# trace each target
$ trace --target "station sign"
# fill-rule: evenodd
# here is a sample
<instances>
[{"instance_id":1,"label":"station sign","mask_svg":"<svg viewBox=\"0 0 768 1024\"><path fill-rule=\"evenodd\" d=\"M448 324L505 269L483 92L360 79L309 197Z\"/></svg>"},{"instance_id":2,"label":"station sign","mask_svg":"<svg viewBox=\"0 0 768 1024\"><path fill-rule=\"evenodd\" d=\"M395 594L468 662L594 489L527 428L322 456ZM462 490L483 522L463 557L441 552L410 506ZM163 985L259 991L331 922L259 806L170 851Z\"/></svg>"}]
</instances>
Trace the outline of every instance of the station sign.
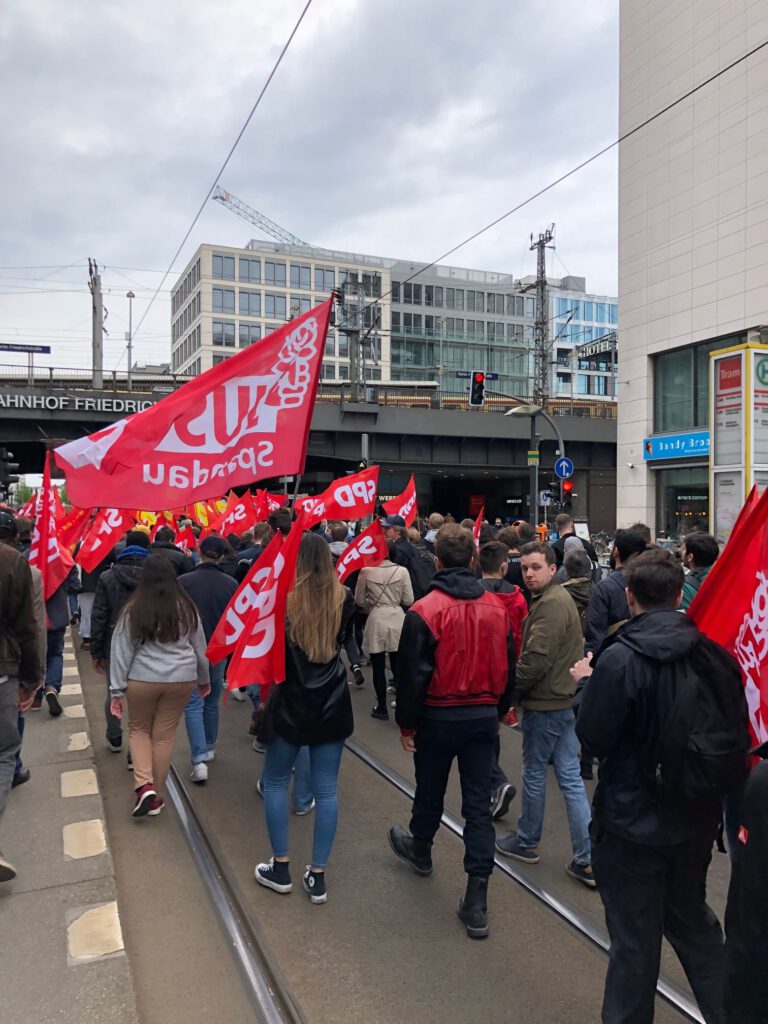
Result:
<instances>
[{"instance_id":1,"label":"station sign","mask_svg":"<svg viewBox=\"0 0 768 1024\"><path fill-rule=\"evenodd\" d=\"M27 354L51 354L51 347L44 345L31 345L11 343L0 343L0 351L13 352L17 352Z\"/></svg>"}]
</instances>

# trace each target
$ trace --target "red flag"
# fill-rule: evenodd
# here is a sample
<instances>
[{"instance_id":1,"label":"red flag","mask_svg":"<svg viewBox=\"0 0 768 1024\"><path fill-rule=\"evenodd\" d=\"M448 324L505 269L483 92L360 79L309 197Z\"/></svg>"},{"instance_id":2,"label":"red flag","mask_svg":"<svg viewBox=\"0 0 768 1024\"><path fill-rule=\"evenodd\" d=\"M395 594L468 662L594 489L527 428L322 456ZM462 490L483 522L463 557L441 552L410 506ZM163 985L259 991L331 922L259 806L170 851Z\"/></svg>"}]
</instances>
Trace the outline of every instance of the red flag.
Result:
<instances>
[{"instance_id":1,"label":"red flag","mask_svg":"<svg viewBox=\"0 0 768 1024\"><path fill-rule=\"evenodd\" d=\"M283 507L288 503L289 499L288 494L278 495L269 493L265 495L270 513L271 512L279 508Z\"/></svg>"},{"instance_id":2,"label":"red flag","mask_svg":"<svg viewBox=\"0 0 768 1024\"><path fill-rule=\"evenodd\" d=\"M355 475L336 480L321 495L304 499L299 504L300 509L306 513L306 524L307 528L325 519L355 520L374 513L379 470L379 466L373 466Z\"/></svg>"},{"instance_id":3,"label":"red flag","mask_svg":"<svg viewBox=\"0 0 768 1024\"><path fill-rule=\"evenodd\" d=\"M134 517L119 509L112 508L100 510L76 557L77 562L85 572L92 572L112 550L125 533L134 525Z\"/></svg>"},{"instance_id":4,"label":"red flag","mask_svg":"<svg viewBox=\"0 0 768 1024\"><path fill-rule=\"evenodd\" d=\"M356 537L339 556L335 567L339 580L343 583L350 573L364 567L379 565L388 555L388 548L386 539L379 519L374 519L373 523Z\"/></svg>"},{"instance_id":5,"label":"red flag","mask_svg":"<svg viewBox=\"0 0 768 1024\"><path fill-rule=\"evenodd\" d=\"M736 657L742 669L749 712L751 732L756 743L761 743L768 739L768 488L750 511L742 510L725 549L712 567L687 612L702 632L722 645ZM747 504L755 501L752 493Z\"/></svg>"},{"instance_id":6,"label":"red flag","mask_svg":"<svg viewBox=\"0 0 768 1024\"><path fill-rule=\"evenodd\" d=\"M402 494L395 498L383 503L383 508L388 515L398 515L405 519L406 527L411 526L415 520L418 512L416 491L414 474L412 474L409 482Z\"/></svg>"},{"instance_id":7,"label":"red flag","mask_svg":"<svg viewBox=\"0 0 768 1024\"><path fill-rule=\"evenodd\" d=\"M235 503L231 509L226 510L224 515L211 527L224 537L231 533L242 533L251 528L257 520L256 511L250 493L246 492L240 499L235 496Z\"/></svg>"},{"instance_id":8,"label":"red flag","mask_svg":"<svg viewBox=\"0 0 768 1024\"><path fill-rule=\"evenodd\" d=\"M35 510L38 492L34 492L32 496L18 513L18 517L27 518L33 518Z\"/></svg>"},{"instance_id":9,"label":"red flag","mask_svg":"<svg viewBox=\"0 0 768 1024\"><path fill-rule=\"evenodd\" d=\"M61 501L60 493L58 487L52 487L54 510L54 516L57 526L65 518L66 514L64 507Z\"/></svg>"},{"instance_id":10,"label":"red flag","mask_svg":"<svg viewBox=\"0 0 768 1024\"><path fill-rule=\"evenodd\" d=\"M175 546L186 553L196 548L196 539L193 531L189 526L176 535Z\"/></svg>"},{"instance_id":11,"label":"red flag","mask_svg":"<svg viewBox=\"0 0 768 1024\"><path fill-rule=\"evenodd\" d=\"M226 486L250 485L254 480L303 472L308 435L333 299L329 300L192 380L151 407L84 438L63 445L54 452L57 463L66 473L68 492L73 503L84 508L97 505L162 509L219 496Z\"/></svg>"},{"instance_id":12,"label":"red flag","mask_svg":"<svg viewBox=\"0 0 768 1024\"><path fill-rule=\"evenodd\" d=\"M71 551L76 545L88 528L91 515L91 510L74 507L57 526L59 544Z\"/></svg>"},{"instance_id":13,"label":"red flag","mask_svg":"<svg viewBox=\"0 0 768 1024\"><path fill-rule=\"evenodd\" d=\"M473 536L476 548L479 549L480 543L480 535L483 523L483 519L485 511L484 506L478 515L473 527Z\"/></svg>"},{"instance_id":14,"label":"red flag","mask_svg":"<svg viewBox=\"0 0 768 1024\"><path fill-rule=\"evenodd\" d=\"M304 531L304 522L301 514L285 539L279 530L249 572L227 607L208 645L206 653L210 661L217 663L232 650L233 654L227 673L227 689L256 683L261 684L263 697L271 684L283 682L285 675L285 610L288 593L293 585L299 545Z\"/></svg>"},{"instance_id":15,"label":"red flag","mask_svg":"<svg viewBox=\"0 0 768 1024\"><path fill-rule=\"evenodd\" d=\"M42 487L38 490L35 514L35 524L32 534L29 561L30 565L37 567L42 574L44 598L47 600L63 583L71 570L74 563L71 554L60 545L57 533L54 512L54 505L50 475L50 452L46 452Z\"/></svg>"}]
</instances>

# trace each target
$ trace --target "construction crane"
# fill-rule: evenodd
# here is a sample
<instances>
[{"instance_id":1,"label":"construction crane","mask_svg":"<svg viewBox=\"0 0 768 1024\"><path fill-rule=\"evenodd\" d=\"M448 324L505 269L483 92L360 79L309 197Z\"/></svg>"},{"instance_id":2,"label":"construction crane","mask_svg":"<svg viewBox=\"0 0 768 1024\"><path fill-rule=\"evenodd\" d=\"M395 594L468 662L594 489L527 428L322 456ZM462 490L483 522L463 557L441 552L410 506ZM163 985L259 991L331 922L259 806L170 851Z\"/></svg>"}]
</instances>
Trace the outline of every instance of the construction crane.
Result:
<instances>
[{"instance_id":1,"label":"construction crane","mask_svg":"<svg viewBox=\"0 0 768 1024\"><path fill-rule=\"evenodd\" d=\"M310 244L302 240L242 201L230 193L216 186L212 199L218 202L247 221L266 231L273 237L282 242L302 247L309 248Z\"/></svg>"}]
</instances>

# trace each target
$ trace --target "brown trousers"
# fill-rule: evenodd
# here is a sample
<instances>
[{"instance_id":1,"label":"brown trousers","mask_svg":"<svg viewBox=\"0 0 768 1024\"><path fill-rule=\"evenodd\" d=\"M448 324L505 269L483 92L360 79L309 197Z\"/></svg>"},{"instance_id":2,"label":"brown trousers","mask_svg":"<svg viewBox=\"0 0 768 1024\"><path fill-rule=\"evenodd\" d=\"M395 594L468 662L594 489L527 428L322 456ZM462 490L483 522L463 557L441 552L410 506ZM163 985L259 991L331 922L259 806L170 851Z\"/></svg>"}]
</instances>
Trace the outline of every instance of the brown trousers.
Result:
<instances>
[{"instance_id":1,"label":"brown trousers","mask_svg":"<svg viewBox=\"0 0 768 1024\"><path fill-rule=\"evenodd\" d=\"M154 682L127 680L128 724L130 748L133 765L135 788L151 782L156 792L160 793L166 780L173 752L177 727L194 687L195 682L177 683Z\"/></svg>"}]
</instances>

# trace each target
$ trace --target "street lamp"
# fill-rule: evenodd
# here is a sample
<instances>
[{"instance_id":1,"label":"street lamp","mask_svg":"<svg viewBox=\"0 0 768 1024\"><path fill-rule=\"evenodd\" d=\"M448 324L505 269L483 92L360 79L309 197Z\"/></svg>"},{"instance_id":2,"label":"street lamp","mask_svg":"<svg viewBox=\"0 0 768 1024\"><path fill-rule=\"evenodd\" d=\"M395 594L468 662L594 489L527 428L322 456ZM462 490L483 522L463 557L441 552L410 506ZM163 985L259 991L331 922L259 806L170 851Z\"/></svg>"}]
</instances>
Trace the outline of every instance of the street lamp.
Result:
<instances>
[{"instance_id":1,"label":"street lamp","mask_svg":"<svg viewBox=\"0 0 768 1024\"><path fill-rule=\"evenodd\" d=\"M548 422L557 438L558 448L557 455L561 458L565 456L564 442L559 427L555 421L540 404L520 400L518 404L505 411L504 416L525 416L531 418L530 451L538 451L539 444L536 432L536 418L539 414ZM529 510L533 520L532 524L535 528L538 514L539 459L529 469Z\"/></svg>"},{"instance_id":2,"label":"street lamp","mask_svg":"<svg viewBox=\"0 0 768 1024\"><path fill-rule=\"evenodd\" d=\"M127 342L128 361L127 388L130 392L132 389L132 304L135 297L133 292L129 291L126 296L129 301L129 327L126 338Z\"/></svg>"}]
</instances>

